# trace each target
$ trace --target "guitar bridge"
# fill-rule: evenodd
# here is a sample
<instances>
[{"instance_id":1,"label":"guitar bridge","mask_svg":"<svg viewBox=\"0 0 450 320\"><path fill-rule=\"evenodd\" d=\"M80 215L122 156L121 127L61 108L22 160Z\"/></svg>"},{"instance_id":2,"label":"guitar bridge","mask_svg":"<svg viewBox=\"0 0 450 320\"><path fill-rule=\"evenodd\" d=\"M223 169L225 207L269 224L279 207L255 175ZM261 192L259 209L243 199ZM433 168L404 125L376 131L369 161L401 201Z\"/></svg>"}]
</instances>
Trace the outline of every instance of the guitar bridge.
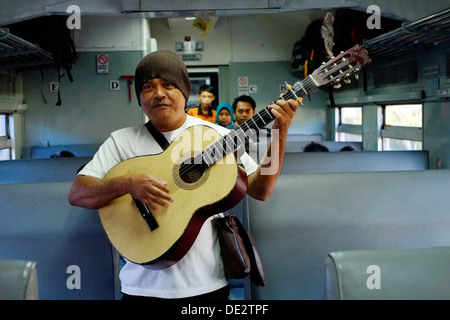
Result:
<instances>
[{"instance_id":1,"label":"guitar bridge","mask_svg":"<svg viewBox=\"0 0 450 320\"><path fill-rule=\"evenodd\" d=\"M152 231L159 227L159 226L154 216L148 207L143 203L139 200L133 197L134 203L135 201L136 206L149 227L151 231Z\"/></svg>"}]
</instances>

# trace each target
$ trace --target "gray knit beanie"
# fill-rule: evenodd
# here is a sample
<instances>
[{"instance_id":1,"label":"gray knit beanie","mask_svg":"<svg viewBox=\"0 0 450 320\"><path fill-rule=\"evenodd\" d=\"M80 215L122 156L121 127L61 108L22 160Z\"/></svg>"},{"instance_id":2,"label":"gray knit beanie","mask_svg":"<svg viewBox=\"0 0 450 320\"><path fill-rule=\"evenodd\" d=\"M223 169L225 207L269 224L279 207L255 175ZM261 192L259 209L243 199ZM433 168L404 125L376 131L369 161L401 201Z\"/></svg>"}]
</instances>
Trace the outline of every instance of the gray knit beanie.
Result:
<instances>
[{"instance_id":1,"label":"gray knit beanie","mask_svg":"<svg viewBox=\"0 0 450 320\"><path fill-rule=\"evenodd\" d=\"M160 78L170 82L181 91L187 103L191 90L191 84L188 75L187 69L183 61L175 52L167 50L162 50L151 53L144 57L138 65L135 72L135 89L139 105L141 105L140 98L140 94L144 83L153 78Z\"/></svg>"}]
</instances>

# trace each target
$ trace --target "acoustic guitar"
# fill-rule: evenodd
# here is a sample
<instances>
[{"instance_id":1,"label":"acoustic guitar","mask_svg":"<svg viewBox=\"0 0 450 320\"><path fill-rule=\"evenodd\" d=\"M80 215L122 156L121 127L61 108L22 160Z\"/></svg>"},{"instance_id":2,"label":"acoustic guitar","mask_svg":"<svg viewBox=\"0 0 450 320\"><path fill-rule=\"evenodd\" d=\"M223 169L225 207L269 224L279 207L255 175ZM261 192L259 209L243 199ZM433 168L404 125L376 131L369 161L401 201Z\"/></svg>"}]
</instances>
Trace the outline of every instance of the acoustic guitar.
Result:
<instances>
[{"instance_id":1,"label":"acoustic guitar","mask_svg":"<svg viewBox=\"0 0 450 320\"><path fill-rule=\"evenodd\" d=\"M275 119L267 106L236 129L223 136L209 126L193 126L182 132L169 146L164 152L155 155L141 156L126 160L113 167L104 177L107 178L148 172L166 181L174 202L167 208L159 207L157 211L151 212L143 203L127 194L118 198L99 210L100 219L110 241L123 257L137 264L148 264L151 268L160 269L173 265L185 255L194 242L204 222L212 215L230 209L240 201L246 192L247 177L237 160L235 153L238 147L245 143L246 139ZM287 90L279 99L294 99L299 101L320 86L338 82L356 72L370 61L367 51L359 46L355 46L324 64L305 79L289 86Z\"/></svg>"}]
</instances>

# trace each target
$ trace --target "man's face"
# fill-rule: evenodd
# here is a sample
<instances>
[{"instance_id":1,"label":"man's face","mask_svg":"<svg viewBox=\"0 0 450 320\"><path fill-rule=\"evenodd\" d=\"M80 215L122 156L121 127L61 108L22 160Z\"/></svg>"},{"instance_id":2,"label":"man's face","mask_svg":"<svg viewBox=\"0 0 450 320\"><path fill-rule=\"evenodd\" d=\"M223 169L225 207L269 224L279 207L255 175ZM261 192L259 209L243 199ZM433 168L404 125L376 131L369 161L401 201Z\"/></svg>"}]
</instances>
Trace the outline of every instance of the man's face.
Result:
<instances>
[{"instance_id":1,"label":"man's face","mask_svg":"<svg viewBox=\"0 0 450 320\"><path fill-rule=\"evenodd\" d=\"M240 125L254 115L254 111L250 103L248 102L238 101L236 106L236 110L234 111L234 115L238 125Z\"/></svg>"},{"instance_id":2,"label":"man's face","mask_svg":"<svg viewBox=\"0 0 450 320\"><path fill-rule=\"evenodd\" d=\"M147 116L149 117L156 128L161 131L168 131L176 129L184 123L186 116L184 109L186 101L181 91L170 82L160 78L153 78L143 84L142 90L140 95L140 99L142 107Z\"/></svg>"}]
</instances>

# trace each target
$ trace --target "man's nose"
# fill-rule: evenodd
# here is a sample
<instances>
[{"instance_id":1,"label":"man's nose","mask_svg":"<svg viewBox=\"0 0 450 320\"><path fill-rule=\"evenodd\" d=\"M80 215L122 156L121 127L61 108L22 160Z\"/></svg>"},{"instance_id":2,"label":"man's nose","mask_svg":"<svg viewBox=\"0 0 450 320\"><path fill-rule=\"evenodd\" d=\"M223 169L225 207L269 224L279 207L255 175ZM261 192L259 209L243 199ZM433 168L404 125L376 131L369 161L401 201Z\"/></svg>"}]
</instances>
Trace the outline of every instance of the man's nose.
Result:
<instances>
[{"instance_id":1,"label":"man's nose","mask_svg":"<svg viewBox=\"0 0 450 320\"><path fill-rule=\"evenodd\" d=\"M155 86L155 96L159 98L164 97L165 95L165 89L162 85L159 85Z\"/></svg>"}]
</instances>

